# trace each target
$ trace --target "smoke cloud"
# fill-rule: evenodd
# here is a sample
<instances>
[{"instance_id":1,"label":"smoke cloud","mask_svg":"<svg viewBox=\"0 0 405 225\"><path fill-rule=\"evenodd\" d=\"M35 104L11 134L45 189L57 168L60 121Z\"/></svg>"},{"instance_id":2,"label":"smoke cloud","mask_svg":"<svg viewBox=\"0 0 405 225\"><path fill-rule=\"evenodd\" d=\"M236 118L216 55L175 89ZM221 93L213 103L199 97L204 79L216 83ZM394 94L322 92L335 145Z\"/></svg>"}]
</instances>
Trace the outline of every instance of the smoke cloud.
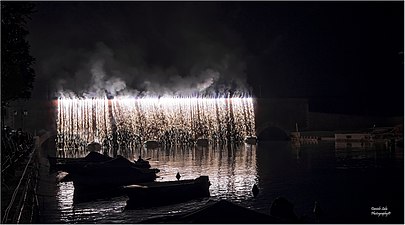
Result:
<instances>
[{"instance_id":1,"label":"smoke cloud","mask_svg":"<svg viewBox=\"0 0 405 225\"><path fill-rule=\"evenodd\" d=\"M217 4L191 3L177 3L163 4L127 2L123 3L104 2L66 3L38 2L39 15L33 18L30 26L36 28L31 31L32 52L37 59L37 71L40 80L48 81L53 91L86 97L104 96L106 91L112 95L162 96L167 95L182 96L224 94L228 92L246 92L249 88L246 83L244 46L237 33L227 26ZM47 24L43 21L50 17L55 19Z\"/></svg>"}]
</instances>

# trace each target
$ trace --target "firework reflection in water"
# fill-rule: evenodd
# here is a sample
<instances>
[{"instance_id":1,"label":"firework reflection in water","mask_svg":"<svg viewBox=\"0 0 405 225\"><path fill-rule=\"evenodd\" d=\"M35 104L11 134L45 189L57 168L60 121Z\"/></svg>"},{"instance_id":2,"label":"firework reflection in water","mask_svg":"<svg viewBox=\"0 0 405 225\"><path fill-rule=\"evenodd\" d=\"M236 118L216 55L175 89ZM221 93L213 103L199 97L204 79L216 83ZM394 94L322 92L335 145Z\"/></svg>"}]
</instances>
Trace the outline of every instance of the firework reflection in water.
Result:
<instances>
[{"instance_id":1,"label":"firework reflection in water","mask_svg":"<svg viewBox=\"0 0 405 225\"><path fill-rule=\"evenodd\" d=\"M255 122L253 104L253 99L244 97L216 98L191 97L187 98L143 98L115 97L114 99L100 98L87 99L79 98L58 98L57 132L57 145L59 150L67 150L84 151L88 143L95 142L101 143L104 149L108 151L114 148L123 149L135 149L143 145L144 141L151 140L156 140L164 146L182 146L194 144L198 138L206 138L213 145L221 145L242 142L246 136L255 135Z\"/></svg>"}]
</instances>

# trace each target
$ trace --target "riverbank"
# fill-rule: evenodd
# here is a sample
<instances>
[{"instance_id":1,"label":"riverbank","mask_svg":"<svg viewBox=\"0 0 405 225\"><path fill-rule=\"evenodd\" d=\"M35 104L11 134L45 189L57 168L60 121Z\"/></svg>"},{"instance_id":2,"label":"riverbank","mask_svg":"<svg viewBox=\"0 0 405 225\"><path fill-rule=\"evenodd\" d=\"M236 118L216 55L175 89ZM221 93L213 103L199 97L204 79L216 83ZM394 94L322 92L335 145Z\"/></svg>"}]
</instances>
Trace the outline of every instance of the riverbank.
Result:
<instances>
[{"instance_id":1,"label":"riverbank","mask_svg":"<svg viewBox=\"0 0 405 225\"><path fill-rule=\"evenodd\" d=\"M36 191L38 176L38 165L36 155L36 150L34 146L34 139L30 134L19 129L18 131L7 127L2 131L1 166L1 223L33 223L37 220L38 202L36 196Z\"/></svg>"},{"instance_id":2,"label":"riverbank","mask_svg":"<svg viewBox=\"0 0 405 225\"><path fill-rule=\"evenodd\" d=\"M39 210L38 223L58 223L62 222L61 219L59 207L60 207L56 196L57 192L57 183L56 172L51 173L49 169L50 169L49 163L47 157L47 153L46 149L39 147L37 157L38 157L39 167L38 196Z\"/></svg>"}]
</instances>

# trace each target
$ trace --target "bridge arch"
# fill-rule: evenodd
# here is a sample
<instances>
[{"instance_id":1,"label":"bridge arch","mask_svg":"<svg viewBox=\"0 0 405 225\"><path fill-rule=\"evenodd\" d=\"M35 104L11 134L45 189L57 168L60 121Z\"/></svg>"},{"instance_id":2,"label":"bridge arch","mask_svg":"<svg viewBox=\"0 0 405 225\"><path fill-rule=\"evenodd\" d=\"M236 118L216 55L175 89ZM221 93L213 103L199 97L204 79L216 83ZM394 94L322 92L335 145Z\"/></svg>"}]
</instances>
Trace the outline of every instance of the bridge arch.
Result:
<instances>
[{"instance_id":1,"label":"bridge arch","mask_svg":"<svg viewBox=\"0 0 405 225\"><path fill-rule=\"evenodd\" d=\"M267 141L279 141L290 140L290 137L289 132L284 129L276 124L271 122L269 122L264 124L256 129L256 133L258 138L258 140Z\"/></svg>"}]
</instances>

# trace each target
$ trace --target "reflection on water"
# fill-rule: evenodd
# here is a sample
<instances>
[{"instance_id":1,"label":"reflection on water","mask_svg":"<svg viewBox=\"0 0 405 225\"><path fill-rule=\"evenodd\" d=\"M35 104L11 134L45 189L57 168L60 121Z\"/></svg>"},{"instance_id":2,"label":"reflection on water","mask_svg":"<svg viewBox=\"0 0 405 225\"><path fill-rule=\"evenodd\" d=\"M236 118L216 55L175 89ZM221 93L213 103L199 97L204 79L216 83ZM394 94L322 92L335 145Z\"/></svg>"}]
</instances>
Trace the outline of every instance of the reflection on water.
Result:
<instances>
[{"instance_id":1,"label":"reflection on water","mask_svg":"<svg viewBox=\"0 0 405 225\"><path fill-rule=\"evenodd\" d=\"M120 153L132 161L141 154L143 158L150 158L151 166L160 169L158 181L176 180L175 176L178 171L184 179L192 179L202 175L208 175L212 184L210 188L211 199L227 199L249 208L269 214L271 202L278 196L283 196L294 203L296 215L307 215L307 222L314 222L312 214L313 204L316 199L320 203L324 211L323 222L328 223L365 223L403 222L403 148L387 149L385 145L349 146L337 147L334 142L321 142L317 144L302 144L296 147L289 142L262 142L255 146L241 146L234 148L181 148L145 150L136 149ZM127 198L123 196L101 201L73 204L73 183L58 183L58 195L59 209L62 214L63 222L130 223L138 222L151 217L189 211L198 208L207 202L209 198L190 201L173 205L137 210L124 210L125 202ZM370 216L370 207L377 207L386 204L393 213L391 217L382 219ZM260 191L258 196L254 198L251 190L254 183L258 183ZM87 154L84 152L73 156L82 157Z\"/></svg>"},{"instance_id":2,"label":"reflection on water","mask_svg":"<svg viewBox=\"0 0 405 225\"><path fill-rule=\"evenodd\" d=\"M137 159L140 153L144 159L150 158L151 167L160 169L159 177L156 181L167 181L176 180L175 176L178 171L181 175L181 179L193 179L202 175L208 175L212 184L210 188L211 196L230 197L231 194L235 200L244 199L249 196L253 185L257 180L256 157L256 146L244 145L234 147L230 146L225 149L209 147L178 148L156 149L129 150L120 154L131 160ZM84 157L89 152L76 152L76 154L71 152L62 155L66 155L78 157Z\"/></svg>"},{"instance_id":3,"label":"reflection on water","mask_svg":"<svg viewBox=\"0 0 405 225\"><path fill-rule=\"evenodd\" d=\"M245 199L251 196L251 189L253 185L257 180L256 159L256 151L255 146L242 146L223 150L216 148L194 148L190 150L180 149L170 149L163 151L158 149L152 150L144 150L142 153L143 157L151 158L151 165L160 169L158 181L176 180L175 176L178 171L181 175L183 179L193 179L201 175L208 175L211 183L210 190L211 196L230 198L237 201Z\"/></svg>"},{"instance_id":4,"label":"reflection on water","mask_svg":"<svg viewBox=\"0 0 405 225\"><path fill-rule=\"evenodd\" d=\"M176 175L178 171L181 175L181 179L193 179L202 175L208 175L211 183L210 190L211 198L218 199L226 198L237 202L241 202L252 197L251 189L254 183L258 182L256 163L256 146L241 145L237 147L231 147L223 149L210 147L204 148L200 147L186 148L128 150L128 151L119 153L130 160L133 160L141 154L144 159L150 158L151 167L160 169L159 176L156 181L167 181L176 180ZM72 181L65 183L59 183L57 196L59 204L59 208L62 212L62 217L65 222L92 221L100 219L100 215L115 217L114 212L119 213L123 213L123 208L127 199L124 197L114 198L113 201L104 201L76 204L73 201L73 195L74 189ZM159 207L164 210L160 214L168 214L192 209L202 205L206 201L197 200L183 204L191 204L192 207L185 207L178 203L174 209L167 207ZM88 152L64 152L63 155L71 157L84 157ZM139 221L146 218L134 215L130 216L129 221Z\"/></svg>"}]
</instances>

